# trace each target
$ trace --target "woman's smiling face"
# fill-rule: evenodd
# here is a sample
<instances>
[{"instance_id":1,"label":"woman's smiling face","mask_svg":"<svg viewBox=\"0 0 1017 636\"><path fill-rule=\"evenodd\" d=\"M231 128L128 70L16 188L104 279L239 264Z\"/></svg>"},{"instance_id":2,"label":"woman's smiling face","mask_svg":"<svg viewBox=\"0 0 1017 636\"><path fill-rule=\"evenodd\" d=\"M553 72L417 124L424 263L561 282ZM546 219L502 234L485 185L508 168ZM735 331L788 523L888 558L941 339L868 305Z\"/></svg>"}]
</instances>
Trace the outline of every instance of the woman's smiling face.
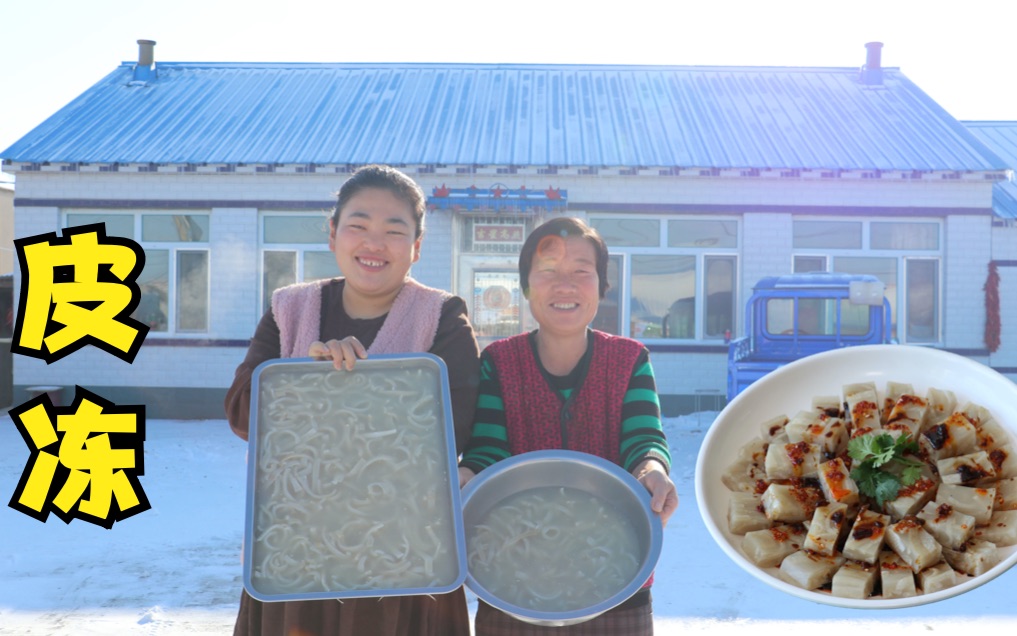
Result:
<instances>
[{"instance_id":1,"label":"woman's smiling face","mask_svg":"<svg viewBox=\"0 0 1017 636\"><path fill-rule=\"evenodd\" d=\"M529 286L528 299L531 312L543 331L564 335L584 333L596 315L599 304L599 279L596 269L596 251L592 243L586 238L573 236L563 238L559 236L548 236L541 241L535 252L528 282Z\"/></svg>"},{"instance_id":2,"label":"woman's smiling face","mask_svg":"<svg viewBox=\"0 0 1017 636\"><path fill-rule=\"evenodd\" d=\"M410 204L382 188L365 188L350 198L339 212L337 222L330 228L329 249L333 251L349 292L377 301L389 296L393 299L402 287L412 265L419 259L421 238L416 236L416 225Z\"/></svg>"}]
</instances>

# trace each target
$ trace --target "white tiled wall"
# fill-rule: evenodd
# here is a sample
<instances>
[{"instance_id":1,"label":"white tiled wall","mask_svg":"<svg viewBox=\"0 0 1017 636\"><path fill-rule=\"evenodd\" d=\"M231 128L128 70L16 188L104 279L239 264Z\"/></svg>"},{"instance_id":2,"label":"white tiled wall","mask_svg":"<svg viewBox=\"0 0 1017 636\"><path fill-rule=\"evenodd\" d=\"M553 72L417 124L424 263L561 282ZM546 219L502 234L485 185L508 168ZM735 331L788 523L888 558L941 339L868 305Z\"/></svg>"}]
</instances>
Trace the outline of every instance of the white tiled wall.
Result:
<instances>
[{"instance_id":1,"label":"white tiled wall","mask_svg":"<svg viewBox=\"0 0 1017 636\"><path fill-rule=\"evenodd\" d=\"M985 303L984 286L988 272L988 264L992 257L988 248L991 244L991 219L986 216L954 216L947 219L944 230L946 264L943 289L943 320L945 345L949 348L984 348Z\"/></svg>"}]
</instances>

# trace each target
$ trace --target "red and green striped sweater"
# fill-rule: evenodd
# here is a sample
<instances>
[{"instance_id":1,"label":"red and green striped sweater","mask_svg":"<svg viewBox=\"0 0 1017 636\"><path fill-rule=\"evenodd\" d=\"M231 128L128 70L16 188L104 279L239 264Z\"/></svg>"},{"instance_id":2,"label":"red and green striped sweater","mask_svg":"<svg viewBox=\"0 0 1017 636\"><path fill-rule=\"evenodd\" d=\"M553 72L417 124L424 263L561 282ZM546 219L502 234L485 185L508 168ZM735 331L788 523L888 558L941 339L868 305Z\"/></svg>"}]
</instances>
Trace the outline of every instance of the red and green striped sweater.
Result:
<instances>
[{"instance_id":1,"label":"red and green striped sweater","mask_svg":"<svg viewBox=\"0 0 1017 636\"><path fill-rule=\"evenodd\" d=\"M476 473L502 459L528 451L551 449L566 449L590 453L614 462L630 472L643 460L654 457L670 471L670 453L661 425L659 400L647 349L638 341L589 329L587 352L574 371L565 377L552 376L541 365L536 349L535 332L494 342L482 352L479 394L472 435L460 464Z\"/></svg>"}]
</instances>

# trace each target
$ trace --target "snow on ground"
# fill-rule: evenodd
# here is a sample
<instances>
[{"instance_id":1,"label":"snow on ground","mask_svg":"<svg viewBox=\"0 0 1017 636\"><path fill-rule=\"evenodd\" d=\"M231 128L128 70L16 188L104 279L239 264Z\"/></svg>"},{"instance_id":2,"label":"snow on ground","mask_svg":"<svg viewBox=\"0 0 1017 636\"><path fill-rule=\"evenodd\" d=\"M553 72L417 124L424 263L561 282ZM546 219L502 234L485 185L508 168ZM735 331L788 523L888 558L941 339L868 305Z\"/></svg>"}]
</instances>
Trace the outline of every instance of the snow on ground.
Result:
<instances>
[{"instance_id":1,"label":"snow on ground","mask_svg":"<svg viewBox=\"0 0 1017 636\"><path fill-rule=\"evenodd\" d=\"M224 420L192 421L154 420L146 422L145 471L140 480L153 509L118 523L110 531L76 519L67 525L53 515L45 524L9 507L0 509L0 636L58 635L88 636L127 635L230 635L243 582L240 549L244 526L246 444L232 434ZM796 629L821 629L824 636L852 635L867 627L913 631L980 630L1012 630L1017 624L1017 609L1008 596L1017 576L1013 571L959 597L916 608L874 611L840 609L788 596L758 581L730 561L711 539L699 516L693 484L695 462L702 437L716 413L700 413L664 422L674 457L674 474L682 505L667 528L654 586L655 630L658 636L710 632L720 628L731 634L787 634ZM0 416L0 496L9 502L28 460L29 451L9 416Z\"/></svg>"}]
</instances>

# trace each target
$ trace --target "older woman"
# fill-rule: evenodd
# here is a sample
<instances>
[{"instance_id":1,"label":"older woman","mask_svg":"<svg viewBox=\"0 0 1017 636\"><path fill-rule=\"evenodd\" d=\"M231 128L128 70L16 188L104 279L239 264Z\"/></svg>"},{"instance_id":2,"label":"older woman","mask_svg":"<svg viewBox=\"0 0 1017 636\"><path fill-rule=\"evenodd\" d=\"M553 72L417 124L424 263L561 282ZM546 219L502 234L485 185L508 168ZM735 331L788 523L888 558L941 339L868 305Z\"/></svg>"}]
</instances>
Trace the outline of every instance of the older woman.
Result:
<instances>
[{"instance_id":1,"label":"older woman","mask_svg":"<svg viewBox=\"0 0 1017 636\"><path fill-rule=\"evenodd\" d=\"M567 449L590 453L612 461L633 474L651 493L651 506L665 524L678 507L677 490L669 477L670 454L660 421L659 400L647 349L641 342L588 328L607 289L608 249L597 232L578 219L562 217L541 225L527 238L519 258L520 280L538 329L493 343L482 352L480 389L472 436L459 465L460 485L465 485L478 471L515 454L546 449ZM649 583L628 601L590 621L567 627L550 628L524 623L480 601L475 622L476 636L516 636L528 634L610 634L619 636L652 634L652 604Z\"/></svg>"},{"instance_id":2,"label":"older woman","mask_svg":"<svg viewBox=\"0 0 1017 636\"><path fill-rule=\"evenodd\" d=\"M386 166L365 166L343 184L329 222L329 246L344 277L286 286L273 293L271 308L259 323L243 364L238 367L225 404L229 424L237 435L247 440L252 373L259 363L272 358L308 356L332 360L336 368L355 373L356 362L372 353L430 352L445 360L449 373L457 446L462 447L468 434L476 399L479 350L462 298L422 285L409 276L410 266L419 259L424 226L425 198L419 186L401 172ZM463 588L447 594L335 600L260 602L243 591L234 635L325 636L469 636L469 617Z\"/></svg>"}]
</instances>

